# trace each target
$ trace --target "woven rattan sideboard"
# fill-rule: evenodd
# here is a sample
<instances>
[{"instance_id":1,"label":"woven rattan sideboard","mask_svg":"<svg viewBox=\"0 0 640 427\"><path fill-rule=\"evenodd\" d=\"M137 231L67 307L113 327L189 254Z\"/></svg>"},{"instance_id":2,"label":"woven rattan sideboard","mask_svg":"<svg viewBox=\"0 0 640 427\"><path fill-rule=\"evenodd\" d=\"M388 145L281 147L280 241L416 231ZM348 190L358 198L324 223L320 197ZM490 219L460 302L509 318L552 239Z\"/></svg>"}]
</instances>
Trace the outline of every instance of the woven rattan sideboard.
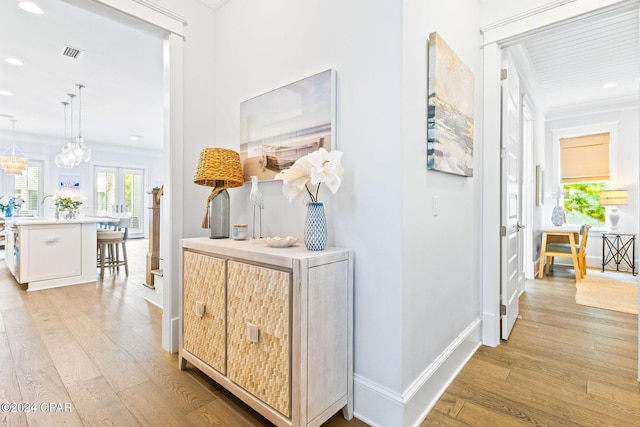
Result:
<instances>
[{"instance_id":1,"label":"woven rattan sideboard","mask_svg":"<svg viewBox=\"0 0 640 427\"><path fill-rule=\"evenodd\" d=\"M182 370L188 361L242 400L270 421L279 426L319 426L341 409L346 420L353 417L353 252L345 249L331 248L316 252L306 250L303 245L286 248L271 248L262 243L224 239L190 238L182 240L183 264L182 342L179 353L179 365Z\"/></svg>"}]
</instances>

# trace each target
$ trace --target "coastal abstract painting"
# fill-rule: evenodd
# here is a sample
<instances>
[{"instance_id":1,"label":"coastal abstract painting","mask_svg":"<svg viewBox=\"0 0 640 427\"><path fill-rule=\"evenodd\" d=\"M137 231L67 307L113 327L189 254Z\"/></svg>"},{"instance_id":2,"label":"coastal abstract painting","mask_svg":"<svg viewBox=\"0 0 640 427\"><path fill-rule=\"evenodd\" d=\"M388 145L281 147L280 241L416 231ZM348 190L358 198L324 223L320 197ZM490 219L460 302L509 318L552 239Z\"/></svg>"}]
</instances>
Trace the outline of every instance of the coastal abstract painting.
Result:
<instances>
[{"instance_id":1,"label":"coastal abstract painting","mask_svg":"<svg viewBox=\"0 0 640 427\"><path fill-rule=\"evenodd\" d=\"M335 96L336 72L330 69L279 88L242 102L240 106L240 153L245 181L250 181L252 176L257 176L259 180L272 180L277 173L292 166L297 159L320 148L330 151L335 143Z\"/></svg>"},{"instance_id":2,"label":"coastal abstract painting","mask_svg":"<svg viewBox=\"0 0 640 427\"><path fill-rule=\"evenodd\" d=\"M468 177L473 176L474 108L474 76L471 71L450 48L436 32L429 35L428 48L428 103L427 126L427 169L440 171Z\"/></svg>"}]
</instances>

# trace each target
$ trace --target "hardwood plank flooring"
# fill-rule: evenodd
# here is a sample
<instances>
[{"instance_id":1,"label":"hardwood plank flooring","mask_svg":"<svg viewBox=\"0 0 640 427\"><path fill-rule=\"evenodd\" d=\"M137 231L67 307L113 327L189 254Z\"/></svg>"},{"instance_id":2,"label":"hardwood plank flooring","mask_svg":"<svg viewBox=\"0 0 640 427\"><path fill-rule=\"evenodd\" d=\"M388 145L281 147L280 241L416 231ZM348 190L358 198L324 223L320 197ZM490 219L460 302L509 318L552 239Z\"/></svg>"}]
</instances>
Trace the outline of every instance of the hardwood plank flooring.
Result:
<instances>
[{"instance_id":1,"label":"hardwood plank flooring","mask_svg":"<svg viewBox=\"0 0 640 427\"><path fill-rule=\"evenodd\" d=\"M638 316L583 306L575 304L575 283L570 270L556 269L552 276L526 282L526 292L520 299L520 313L522 317L516 323L510 339L494 348L482 346L452 383L421 426L473 425L478 426L536 425L557 426L640 426L640 387L638 381Z\"/></svg>"},{"instance_id":2,"label":"hardwood plank flooring","mask_svg":"<svg viewBox=\"0 0 640 427\"><path fill-rule=\"evenodd\" d=\"M35 403L38 412L0 412L0 426L78 425L151 426L272 426L269 422L189 364L184 372L177 368L177 356L161 350L161 310L144 300L140 289L145 278L146 240L129 240L130 276L107 274L95 284L80 285L28 293L15 282L0 261L0 402ZM523 425L574 426L640 426L640 388L637 381L637 316L575 305L575 287L570 273L558 268L552 277L527 283L527 293L521 297L521 319L517 320L511 339L495 348L482 346L448 388L421 426L519 426ZM347 422L337 413L324 427L359 427L367 425L356 419ZM70 404L47 412L39 405L51 403Z\"/></svg>"}]
</instances>

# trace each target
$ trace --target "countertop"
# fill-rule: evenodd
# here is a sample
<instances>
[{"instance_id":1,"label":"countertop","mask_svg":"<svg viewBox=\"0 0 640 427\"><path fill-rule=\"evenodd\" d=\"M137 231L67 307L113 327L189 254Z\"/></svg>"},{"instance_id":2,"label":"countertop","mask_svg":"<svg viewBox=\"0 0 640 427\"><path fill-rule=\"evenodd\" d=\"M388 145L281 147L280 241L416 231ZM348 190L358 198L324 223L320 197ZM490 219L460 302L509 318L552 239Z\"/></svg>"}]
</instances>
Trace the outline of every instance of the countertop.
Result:
<instances>
[{"instance_id":1,"label":"countertop","mask_svg":"<svg viewBox=\"0 0 640 427\"><path fill-rule=\"evenodd\" d=\"M53 217L11 217L9 218L5 218L5 226L10 227L37 225L58 225L78 223L95 223L104 221L105 220L97 217L81 217L77 219L67 220L61 219L57 219Z\"/></svg>"}]
</instances>

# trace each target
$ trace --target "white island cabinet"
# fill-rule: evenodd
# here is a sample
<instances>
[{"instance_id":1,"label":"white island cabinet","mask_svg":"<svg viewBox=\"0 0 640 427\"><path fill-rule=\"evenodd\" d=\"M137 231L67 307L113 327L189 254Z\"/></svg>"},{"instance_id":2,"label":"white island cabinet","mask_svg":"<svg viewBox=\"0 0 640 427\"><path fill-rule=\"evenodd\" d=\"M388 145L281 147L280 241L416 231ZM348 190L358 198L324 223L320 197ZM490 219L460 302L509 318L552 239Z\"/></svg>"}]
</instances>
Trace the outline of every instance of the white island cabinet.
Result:
<instances>
[{"instance_id":1,"label":"white island cabinet","mask_svg":"<svg viewBox=\"0 0 640 427\"><path fill-rule=\"evenodd\" d=\"M6 224L7 237L6 242L6 265L19 283L27 285L28 291L71 285L96 281L96 219L63 220L28 218L17 218L11 220L7 219Z\"/></svg>"},{"instance_id":2,"label":"white island cabinet","mask_svg":"<svg viewBox=\"0 0 640 427\"><path fill-rule=\"evenodd\" d=\"M351 419L353 412L353 253L347 249L329 248L316 252L307 251L303 245L286 248L270 248L263 244L225 239L193 238L182 240L183 254L183 277L182 342L179 355L179 368L184 369L188 361L279 427L318 427L341 409L345 418Z\"/></svg>"}]
</instances>

